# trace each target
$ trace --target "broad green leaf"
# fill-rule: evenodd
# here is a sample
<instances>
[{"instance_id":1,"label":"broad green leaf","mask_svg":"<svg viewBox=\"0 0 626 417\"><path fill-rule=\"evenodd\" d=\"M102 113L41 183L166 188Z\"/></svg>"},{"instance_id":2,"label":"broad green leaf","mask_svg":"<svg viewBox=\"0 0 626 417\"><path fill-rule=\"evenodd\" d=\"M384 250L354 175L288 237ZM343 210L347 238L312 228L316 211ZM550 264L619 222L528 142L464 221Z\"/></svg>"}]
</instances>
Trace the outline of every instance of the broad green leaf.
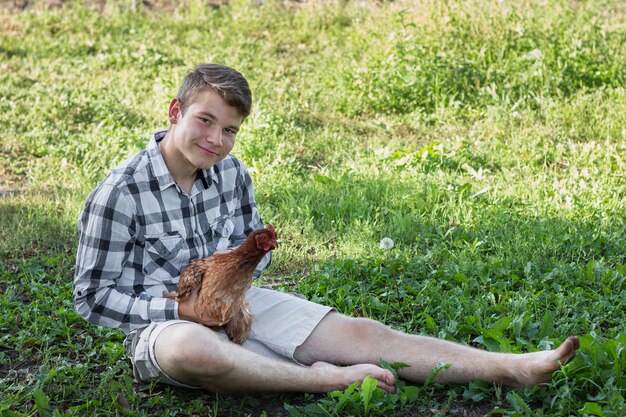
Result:
<instances>
[{"instance_id":1,"label":"broad green leaf","mask_svg":"<svg viewBox=\"0 0 626 417\"><path fill-rule=\"evenodd\" d=\"M513 391L510 391L506 396L507 400L508 400L515 410L521 413L527 413L527 415L532 415L532 411L526 403L521 397L520 395Z\"/></svg>"},{"instance_id":2,"label":"broad green leaf","mask_svg":"<svg viewBox=\"0 0 626 417\"><path fill-rule=\"evenodd\" d=\"M542 323L541 328L541 337L544 338L548 338L552 336L554 329L555 323L554 318L551 312L549 311L544 314Z\"/></svg>"},{"instance_id":3,"label":"broad green leaf","mask_svg":"<svg viewBox=\"0 0 626 417\"><path fill-rule=\"evenodd\" d=\"M436 328L436 324L433 318L429 315L427 313L423 312L422 314L427 330L432 333L435 332Z\"/></svg>"},{"instance_id":4,"label":"broad green leaf","mask_svg":"<svg viewBox=\"0 0 626 417\"><path fill-rule=\"evenodd\" d=\"M371 376L367 376L363 381L361 385L361 395L365 413L366 417L369 413L371 406L371 402L372 396L377 387L377 380Z\"/></svg>"},{"instance_id":5,"label":"broad green leaf","mask_svg":"<svg viewBox=\"0 0 626 417\"><path fill-rule=\"evenodd\" d=\"M583 407L580 411L581 414L586 415L590 415L602 417L606 416L602 408L597 403L593 402L586 402Z\"/></svg>"},{"instance_id":6,"label":"broad green leaf","mask_svg":"<svg viewBox=\"0 0 626 417\"><path fill-rule=\"evenodd\" d=\"M461 273L456 273L454 276L454 278L457 282L462 283L467 283L470 281L468 277L465 274Z\"/></svg>"},{"instance_id":7,"label":"broad green leaf","mask_svg":"<svg viewBox=\"0 0 626 417\"><path fill-rule=\"evenodd\" d=\"M494 352L498 352L501 350L499 341L495 338L487 335L488 331L482 338L481 340L483 344L487 347L489 351Z\"/></svg>"},{"instance_id":8,"label":"broad green leaf","mask_svg":"<svg viewBox=\"0 0 626 417\"><path fill-rule=\"evenodd\" d=\"M359 386L358 382L354 382L356 383L351 384L347 389L342 392L340 391L339 399L337 403L334 408L334 411L337 412L341 411L344 407L357 387Z\"/></svg>"},{"instance_id":9,"label":"broad green leaf","mask_svg":"<svg viewBox=\"0 0 626 417\"><path fill-rule=\"evenodd\" d=\"M513 320L513 318L508 316L499 319L491 325L490 330L496 332L500 333L501 332L508 328L508 327Z\"/></svg>"},{"instance_id":10,"label":"broad green leaf","mask_svg":"<svg viewBox=\"0 0 626 417\"><path fill-rule=\"evenodd\" d=\"M595 277L594 269L595 265L595 261L594 260L590 260L587 265L585 269L585 277L589 280L593 280Z\"/></svg>"},{"instance_id":11,"label":"broad green leaf","mask_svg":"<svg viewBox=\"0 0 626 417\"><path fill-rule=\"evenodd\" d=\"M428 386L433 380L436 376L441 370L450 368L452 365L448 363L438 363L430 373L424 383L424 386Z\"/></svg>"},{"instance_id":12,"label":"broad green leaf","mask_svg":"<svg viewBox=\"0 0 626 417\"><path fill-rule=\"evenodd\" d=\"M415 386L411 386L407 385L402 388L402 394L406 399L408 402L412 402L416 401L418 397L421 389Z\"/></svg>"},{"instance_id":13,"label":"broad green leaf","mask_svg":"<svg viewBox=\"0 0 626 417\"><path fill-rule=\"evenodd\" d=\"M36 407L38 412L40 416L45 417L50 416L51 412L49 404L49 398L39 387L34 393L34 398Z\"/></svg>"},{"instance_id":14,"label":"broad green leaf","mask_svg":"<svg viewBox=\"0 0 626 417\"><path fill-rule=\"evenodd\" d=\"M285 409L292 417L325 417L331 415L319 404L313 403L315 404L309 404L303 407L298 407L287 404L283 404Z\"/></svg>"}]
</instances>

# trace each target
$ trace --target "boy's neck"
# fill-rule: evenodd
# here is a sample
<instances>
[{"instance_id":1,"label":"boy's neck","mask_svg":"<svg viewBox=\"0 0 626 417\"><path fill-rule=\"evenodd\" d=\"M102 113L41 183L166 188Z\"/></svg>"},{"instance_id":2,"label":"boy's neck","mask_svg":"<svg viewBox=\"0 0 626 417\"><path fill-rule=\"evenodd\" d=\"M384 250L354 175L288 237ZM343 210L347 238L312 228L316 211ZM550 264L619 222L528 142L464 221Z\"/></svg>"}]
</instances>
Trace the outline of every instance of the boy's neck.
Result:
<instances>
[{"instance_id":1,"label":"boy's neck","mask_svg":"<svg viewBox=\"0 0 626 417\"><path fill-rule=\"evenodd\" d=\"M177 185L188 194L190 194L197 174L198 169L196 168L190 169L189 164L185 164L184 157L176 148L173 141L171 128L160 143L161 153L164 161L169 171Z\"/></svg>"}]
</instances>

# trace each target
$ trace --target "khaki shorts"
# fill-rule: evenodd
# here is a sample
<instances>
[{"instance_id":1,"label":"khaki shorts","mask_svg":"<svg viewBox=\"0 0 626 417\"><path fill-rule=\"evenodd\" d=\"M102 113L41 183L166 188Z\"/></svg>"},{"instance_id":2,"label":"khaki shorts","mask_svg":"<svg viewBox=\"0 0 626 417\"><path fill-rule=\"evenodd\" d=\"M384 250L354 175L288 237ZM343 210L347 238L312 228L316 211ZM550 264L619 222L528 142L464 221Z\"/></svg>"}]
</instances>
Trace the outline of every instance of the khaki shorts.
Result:
<instances>
[{"instance_id":1,"label":"khaki shorts","mask_svg":"<svg viewBox=\"0 0 626 417\"><path fill-rule=\"evenodd\" d=\"M318 324L332 308L310 302L297 296L257 287L252 287L246 295L251 311L254 316L251 332L242 347L267 357L297 363L294 357L294 352L309 336ZM196 388L177 381L165 374L157 363L154 351L155 342L163 330L171 325L188 322L183 320L172 320L163 322L153 322L147 327L130 333L123 343L131 359L135 379L144 382L155 381L181 387ZM216 333L227 341L228 337L222 329Z\"/></svg>"}]
</instances>

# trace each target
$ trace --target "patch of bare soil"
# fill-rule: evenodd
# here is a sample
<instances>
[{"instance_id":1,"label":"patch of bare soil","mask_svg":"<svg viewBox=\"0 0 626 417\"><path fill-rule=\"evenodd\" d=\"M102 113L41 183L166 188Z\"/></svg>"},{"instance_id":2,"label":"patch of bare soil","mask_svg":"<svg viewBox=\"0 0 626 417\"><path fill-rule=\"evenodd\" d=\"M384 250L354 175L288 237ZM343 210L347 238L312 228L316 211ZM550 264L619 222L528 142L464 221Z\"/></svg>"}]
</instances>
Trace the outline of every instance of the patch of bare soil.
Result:
<instances>
[{"instance_id":1,"label":"patch of bare soil","mask_svg":"<svg viewBox=\"0 0 626 417\"><path fill-rule=\"evenodd\" d=\"M9 13L18 13L27 10L45 10L62 8L64 4L71 3L71 0L0 0L0 11L5 11ZM168 0L131 0L123 3L128 7L135 9L143 8L148 11L171 11L180 6L182 1ZM95 9L102 13L108 4L119 4L119 1L103 0L83 0L83 4L87 6ZM204 0L207 7L214 8L220 7L228 4L228 0Z\"/></svg>"}]
</instances>

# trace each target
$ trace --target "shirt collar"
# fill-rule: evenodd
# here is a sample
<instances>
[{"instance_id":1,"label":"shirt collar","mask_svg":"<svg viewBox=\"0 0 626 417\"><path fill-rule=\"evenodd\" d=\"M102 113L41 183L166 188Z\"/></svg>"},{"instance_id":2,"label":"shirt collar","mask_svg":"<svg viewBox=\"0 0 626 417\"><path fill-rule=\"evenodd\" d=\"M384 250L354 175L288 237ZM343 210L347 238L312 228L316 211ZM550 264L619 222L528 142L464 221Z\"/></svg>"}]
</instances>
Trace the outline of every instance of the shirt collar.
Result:
<instances>
[{"instance_id":1,"label":"shirt collar","mask_svg":"<svg viewBox=\"0 0 626 417\"><path fill-rule=\"evenodd\" d=\"M148 145L147 149L150 162L152 166L153 173L162 189L175 185L175 181L168 169L166 165L161 152L160 143L165 137L167 133L167 130L162 130L154 133ZM220 170L215 165L207 169L199 171L199 176L202 180L201 182L204 188L209 188L212 182L219 183L219 177L218 173Z\"/></svg>"}]
</instances>

